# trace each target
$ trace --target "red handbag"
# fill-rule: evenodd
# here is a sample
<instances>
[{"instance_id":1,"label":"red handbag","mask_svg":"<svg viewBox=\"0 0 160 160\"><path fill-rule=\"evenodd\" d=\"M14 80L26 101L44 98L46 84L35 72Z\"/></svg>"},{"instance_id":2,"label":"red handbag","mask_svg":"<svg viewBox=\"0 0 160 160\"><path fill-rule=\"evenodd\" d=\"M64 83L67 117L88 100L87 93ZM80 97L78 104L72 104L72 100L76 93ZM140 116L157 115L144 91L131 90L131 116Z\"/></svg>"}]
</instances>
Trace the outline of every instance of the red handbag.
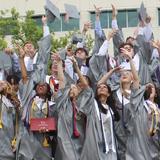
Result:
<instances>
[{"instance_id":1,"label":"red handbag","mask_svg":"<svg viewBox=\"0 0 160 160\"><path fill-rule=\"evenodd\" d=\"M56 131L57 127L55 126L57 126L56 119L52 117L48 117L46 118L31 118L30 121L30 130L33 131L46 131L44 132Z\"/></svg>"}]
</instances>

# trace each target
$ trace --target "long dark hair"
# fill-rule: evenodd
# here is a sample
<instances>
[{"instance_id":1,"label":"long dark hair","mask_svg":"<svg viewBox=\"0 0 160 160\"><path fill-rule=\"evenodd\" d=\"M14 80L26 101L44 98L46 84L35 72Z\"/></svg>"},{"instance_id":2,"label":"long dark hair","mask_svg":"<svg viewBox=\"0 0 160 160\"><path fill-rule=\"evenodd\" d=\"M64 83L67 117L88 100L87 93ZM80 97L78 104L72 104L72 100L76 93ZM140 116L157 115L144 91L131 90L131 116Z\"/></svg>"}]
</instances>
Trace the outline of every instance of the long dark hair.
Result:
<instances>
[{"instance_id":1,"label":"long dark hair","mask_svg":"<svg viewBox=\"0 0 160 160\"><path fill-rule=\"evenodd\" d=\"M104 83L104 85L106 85L108 89L108 93L110 94L109 97L108 97L106 102L107 104L112 110L114 114L114 119L115 121L119 121L120 119L120 117L115 105L115 99L113 95L113 93L110 87L109 85L108 87L108 85ZM99 100L99 98L97 92L98 87L97 87L95 95L95 98L98 104L98 107L102 109L102 111L104 111L105 113L104 108Z\"/></svg>"}]
</instances>

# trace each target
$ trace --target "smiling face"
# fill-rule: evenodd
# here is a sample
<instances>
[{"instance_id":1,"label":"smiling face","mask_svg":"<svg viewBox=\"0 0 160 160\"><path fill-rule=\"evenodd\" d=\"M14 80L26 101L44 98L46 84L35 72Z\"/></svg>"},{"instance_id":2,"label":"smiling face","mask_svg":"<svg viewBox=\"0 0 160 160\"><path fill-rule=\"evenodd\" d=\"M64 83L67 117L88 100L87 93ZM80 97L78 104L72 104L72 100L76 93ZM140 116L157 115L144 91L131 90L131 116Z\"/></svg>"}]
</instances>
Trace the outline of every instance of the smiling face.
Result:
<instances>
[{"instance_id":1,"label":"smiling face","mask_svg":"<svg viewBox=\"0 0 160 160\"><path fill-rule=\"evenodd\" d=\"M41 82L37 84L36 89L36 94L41 97L42 96L46 96L48 92L48 90L47 83L43 83Z\"/></svg>"},{"instance_id":2,"label":"smiling face","mask_svg":"<svg viewBox=\"0 0 160 160\"><path fill-rule=\"evenodd\" d=\"M32 56L29 54L34 54L34 49L35 51L34 45L30 42L26 43L24 46L24 50L26 54L26 56Z\"/></svg>"},{"instance_id":3,"label":"smiling face","mask_svg":"<svg viewBox=\"0 0 160 160\"><path fill-rule=\"evenodd\" d=\"M101 96L105 96L107 99L110 95L109 90L107 85L105 84L101 84L97 86L97 92L96 93L98 98Z\"/></svg>"}]
</instances>

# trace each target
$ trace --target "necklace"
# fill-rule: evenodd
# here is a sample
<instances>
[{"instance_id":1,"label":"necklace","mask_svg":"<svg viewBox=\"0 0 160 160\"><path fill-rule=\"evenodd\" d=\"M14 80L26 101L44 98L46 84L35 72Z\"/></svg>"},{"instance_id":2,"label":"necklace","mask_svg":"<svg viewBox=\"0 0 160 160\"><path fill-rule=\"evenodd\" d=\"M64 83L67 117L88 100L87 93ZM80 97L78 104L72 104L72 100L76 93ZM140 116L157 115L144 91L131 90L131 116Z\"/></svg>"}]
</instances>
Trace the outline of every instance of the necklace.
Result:
<instances>
[{"instance_id":1,"label":"necklace","mask_svg":"<svg viewBox=\"0 0 160 160\"><path fill-rule=\"evenodd\" d=\"M49 109L48 105L48 101L47 99L44 103L43 100L40 105L41 106L38 106L35 100L33 100L31 108L31 115L30 113L31 117L29 118L33 118L33 116L34 118L33 113L39 110L45 115L45 119L48 115L48 109Z\"/></svg>"}]
</instances>

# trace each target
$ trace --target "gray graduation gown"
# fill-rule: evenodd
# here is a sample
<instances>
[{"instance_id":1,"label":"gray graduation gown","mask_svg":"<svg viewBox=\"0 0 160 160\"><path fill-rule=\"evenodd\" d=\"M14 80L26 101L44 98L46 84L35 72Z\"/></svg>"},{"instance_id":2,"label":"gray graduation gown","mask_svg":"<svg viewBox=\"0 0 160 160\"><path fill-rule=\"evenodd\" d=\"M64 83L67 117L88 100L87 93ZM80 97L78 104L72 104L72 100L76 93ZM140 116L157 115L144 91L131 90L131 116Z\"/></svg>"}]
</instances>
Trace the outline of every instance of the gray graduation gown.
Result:
<instances>
[{"instance_id":1,"label":"gray graduation gown","mask_svg":"<svg viewBox=\"0 0 160 160\"><path fill-rule=\"evenodd\" d=\"M94 95L92 89L88 88L82 91L78 97L77 101L78 113L78 117L76 121L77 123L77 127L80 134L80 138L74 138L73 135L73 114L72 105L70 99L68 95L70 88L66 89L68 88L64 89L63 93L57 100L58 125L57 127L58 129L58 136L57 134L58 143L56 152L55 156L55 160L87 160L87 158L91 159L95 159L94 158L90 153L92 153L95 149L92 151L91 149L91 152L86 152L89 150L88 145L88 143L86 143L88 135L86 131L87 130L88 130L91 125L90 124L89 118L92 110L93 104ZM93 144L91 140L89 144Z\"/></svg>"},{"instance_id":2,"label":"gray graduation gown","mask_svg":"<svg viewBox=\"0 0 160 160\"><path fill-rule=\"evenodd\" d=\"M105 153L103 150L103 143L104 141L102 135L102 130L100 120L99 120L95 105L94 100L93 101L93 106L91 112L91 113L87 118L86 131L86 135L81 156L81 160L92 160L90 159L99 160L109 160L107 159L113 160L117 160L117 156L116 153L111 152ZM109 140L112 137L108 137ZM113 122L114 124L114 120L113 118Z\"/></svg>"},{"instance_id":3,"label":"gray graduation gown","mask_svg":"<svg viewBox=\"0 0 160 160\"><path fill-rule=\"evenodd\" d=\"M150 127L148 121L148 114L147 110L144 106L144 101L143 97L145 89L145 88L143 85L140 89L134 90L133 91L131 97L131 109L133 117L130 122L130 126L127 127L132 131L131 133L128 137L127 143L126 160L160 160L160 131L158 128L158 130L154 136L151 136L148 134L149 128ZM160 128L160 123L159 126Z\"/></svg>"},{"instance_id":4,"label":"gray graduation gown","mask_svg":"<svg viewBox=\"0 0 160 160\"><path fill-rule=\"evenodd\" d=\"M104 66L108 67L106 66L107 65L102 63L104 59L106 59L105 55L104 57L96 56L96 52L97 54L101 46L105 40L106 38L103 30L102 32L102 36L100 37L95 31L95 43L93 49L92 56L89 61L89 68L88 75L91 81L91 84L94 91L96 88L96 84L98 80L99 80L102 75L102 73L104 73L104 68L103 70L102 72L103 65ZM106 71L107 68L105 68L105 71Z\"/></svg>"},{"instance_id":5,"label":"gray graduation gown","mask_svg":"<svg viewBox=\"0 0 160 160\"><path fill-rule=\"evenodd\" d=\"M22 117L22 121L24 121L26 125L27 124L29 123L29 119L30 115L29 115L31 107L32 98L33 98L35 94L33 90L35 85L36 84L40 82L45 82L45 78L47 71L47 63L48 61L51 48L51 35L47 35L49 36L44 37L38 42L39 48L38 56L37 61L34 72L32 73L30 78L29 79L25 85L21 81L20 88L21 101L23 108ZM23 123L21 123L21 124L18 149L17 158L19 160L32 160L33 158L36 160L50 160L51 158L51 152L47 151L50 149L45 150L42 146L42 142L43 134L36 134L36 135L29 131ZM40 115L37 111L36 116Z\"/></svg>"},{"instance_id":6,"label":"gray graduation gown","mask_svg":"<svg viewBox=\"0 0 160 160\"><path fill-rule=\"evenodd\" d=\"M129 121L132 117L132 115L130 109L130 103L124 103L122 106L122 97L119 97L118 99L117 90L115 93L114 91L115 105L117 108L117 110L120 116L120 121L117 122L116 120L115 125L115 132L118 145L117 150L118 154L118 158L121 160L125 160L125 156L126 148L127 138L130 132L127 128L128 125L129 127Z\"/></svg>"},{"instance_id":7,"label":"gray graduation gown","mask_svg":"<svg viewBox=\"0 0 160 160\"><path fill-rule=\"evenodd\" d=\"M119 46L123 43L125 42L123 34L122 29L119 29L113 37L113 41L114 53L115 58L117 55L119 55Z\"/></svg>"},{"instance_id":8,"label":"gray graduation gown","mask_svg":"<svg viewBox=\"0 0 160 160\"><path fill-rule=\"evenodd\" d=\"M6 97L7 100L3 101L5 102L0 103L0 107L2 118L1 116L2 120L3 128L0 129L0 159L3 160L15 160L15 155L12 150L11 143L15 135L14 131L15 127L15 112L16 112L14 107Z\"/></svg>"}]
</instances>

